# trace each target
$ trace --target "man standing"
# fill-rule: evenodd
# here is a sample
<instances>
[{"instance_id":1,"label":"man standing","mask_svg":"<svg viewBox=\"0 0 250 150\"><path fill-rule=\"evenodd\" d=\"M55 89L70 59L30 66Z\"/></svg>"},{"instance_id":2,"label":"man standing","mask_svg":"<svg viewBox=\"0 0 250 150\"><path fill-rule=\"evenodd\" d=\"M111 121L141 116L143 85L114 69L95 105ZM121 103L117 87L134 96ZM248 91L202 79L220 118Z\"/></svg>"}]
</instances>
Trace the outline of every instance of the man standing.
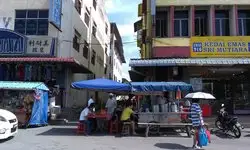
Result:
<instances>
[{"instance_id":1,"label":"man standing","mask_svg":"<svg viewBox=\"0 0 250 150\"><path fill-rule=\"evenodd\" d=\"M117 103L115 98L113 94L111 92L109 95L109 98L107 102L105 107L107 110L107 112L110 117L109 119L111 119L114 113L116 106L117 108Z\"/></svg>"},{"instance_id":2,"label":"man standing","mask_svg":"<svg viewBox=\"0 0 250 150\"><path fill-rule=\"evenodd\" d=\"M202 111L199 104L197 103L199 103L199 99L194 99L192 100L191 111L191 117L192 125L195 131L195 132L193 136L193 148L199 149L200 148L197 144L196 134L198 133L200 128L204 125L204 122L202 116Z\"/></svg>"}]
</instances>

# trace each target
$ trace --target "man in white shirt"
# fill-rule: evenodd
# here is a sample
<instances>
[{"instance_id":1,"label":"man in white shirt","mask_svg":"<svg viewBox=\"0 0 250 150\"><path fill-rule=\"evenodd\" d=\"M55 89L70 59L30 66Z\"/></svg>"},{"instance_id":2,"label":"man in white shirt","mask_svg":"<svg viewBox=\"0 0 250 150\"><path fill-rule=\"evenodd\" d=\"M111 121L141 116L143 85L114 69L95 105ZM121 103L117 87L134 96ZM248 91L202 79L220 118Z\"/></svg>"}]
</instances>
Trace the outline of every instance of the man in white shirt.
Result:
<instances>
[{"instance_id":1,"label":"man in white shirt","mask_svg":"<svg viewBox=\"0 0 250 150\"><path fill-rule=\"evenodd\" d=\"M93 99L93 97L92 95L88 101L88 107L93 103L95 103Z\"/></svg>"},{"instance_id":2,"label":"man in white shirt","mask_svg":"<svg viewBox=\"0 0 250 150\"><path fill-rule=\"evenodd\" d=\"M92 121L88 120L88 116L90 112L91 114L91 109L93 108L93 104L91 104L91 105L82 110L81 114L80 115L79 122L84 123L87 127L87 134L89 135L91 131L91 122Z\"/></svg>"},{"instance_id":3,"label":"man in white shirt","mask_svg":"<svg viewBox=\"0 0 250 150\"><path fill-rule=\"evenodd\" d=\"M106 106L107 112L111 118L110 119L112 118L114 112L116 107L117 107L117 103L115 98L113 94L111 92L109 95L109 98L107 102L105 108Z\"/></svg>"}]
</instances>

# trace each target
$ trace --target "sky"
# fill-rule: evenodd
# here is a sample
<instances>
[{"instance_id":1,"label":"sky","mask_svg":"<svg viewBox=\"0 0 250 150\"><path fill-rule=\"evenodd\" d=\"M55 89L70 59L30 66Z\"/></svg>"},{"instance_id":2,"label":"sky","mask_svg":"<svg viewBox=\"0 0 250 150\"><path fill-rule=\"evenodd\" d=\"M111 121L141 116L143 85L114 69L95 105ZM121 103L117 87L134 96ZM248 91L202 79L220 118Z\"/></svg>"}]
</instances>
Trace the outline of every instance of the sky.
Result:
<instances>
[{"instance_id":1,"label":"sky","mask_svg":"<svg viewBox=\"0 0 250 150\"><path fill-rule=\"evenodd\" d=\"M138 8L138 4L141 3L141 0L106 0L105 7L108 14L109 20L111 22L115 22L117 25L122 38L124 44L123 45L124 53L126 61L126 64L123 64L123 70L122 68L123 74L123 78L130 80L129 74L128 73L129 68L130 70L129 64L128 66L130 58L139 58L139 50L136 43L136 35L134 32L134 28L133 26L134 22L138 21L139 19L137 14ZM132 43L125 43L127 42L134 42Z\"/></svg>"}]
</instances>

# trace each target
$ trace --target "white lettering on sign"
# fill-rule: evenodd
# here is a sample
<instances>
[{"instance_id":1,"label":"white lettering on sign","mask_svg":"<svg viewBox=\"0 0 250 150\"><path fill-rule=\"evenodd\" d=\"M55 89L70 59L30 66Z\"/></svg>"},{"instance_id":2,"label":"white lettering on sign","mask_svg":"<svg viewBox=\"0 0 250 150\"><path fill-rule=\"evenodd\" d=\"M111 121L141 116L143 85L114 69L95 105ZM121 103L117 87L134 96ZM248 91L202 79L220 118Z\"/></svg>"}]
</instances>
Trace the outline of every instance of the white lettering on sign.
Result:
<instances>
[{"instance_id":1,"label":"white lettering on sign","mask_svg":"<svg viewBox=\"0 0 250 150\"><path fill-rule=\"evenodd\" d=\"M29 37L27 44L27 54L36 55L54 55L55 45L55 39L51 37Z\"/></svg>"},{"instance_id":2,"label":"white lettering on sign","mask_svg":"<svg viewBox=\"0 0 250 150\"><path fill-rule=\"evenodd\" d=\"M0 17L0 28L10 29L9 26L12 19L12 17Z\"/></svg>"},{"instance_id":3,"label":"white lettering on sign","mask_svg":"<svg viewBox=\"0 0 250 150\"><path fill-rule=\"evenodd\" d=\"M5 39L0 39L0 52L3 53L21 53L23 51L23 47L22 42L23 44L22 40L24 39L18 38L9 38Z\"/></svg>"}]
</instances>

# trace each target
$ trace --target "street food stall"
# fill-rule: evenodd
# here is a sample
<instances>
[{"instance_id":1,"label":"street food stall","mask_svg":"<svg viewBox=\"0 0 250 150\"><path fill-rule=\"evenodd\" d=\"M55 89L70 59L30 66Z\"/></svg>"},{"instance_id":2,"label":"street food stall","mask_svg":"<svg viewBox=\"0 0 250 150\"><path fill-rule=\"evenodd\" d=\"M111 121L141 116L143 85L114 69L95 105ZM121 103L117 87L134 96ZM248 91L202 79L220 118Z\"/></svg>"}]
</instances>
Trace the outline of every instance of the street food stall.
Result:
<instances>
[{"instance_id":1,"label":"street food stall","mask_svg":"<svg viewBox=\"0 0 250 150\"><path fill-rule=\"evenodd\" d=\"M181 128L185 128L188 136L192 135L190 133L192 123L188 123L182 122L181 118L181 114L186 113L181 111L180 106L181 92L188 92L192 91L192 85L188 84L184 82L131 82L132 90L132 94L137 95L144 95L145 99L141 101L141 107L138 113L139 116L138 127L146 127L145 137L149 134L160 134L160 128L162 127ZM168 93L168 95L165 94Z\"/></svg>"},{"instance_id":2,"label":"street food stall","mask_svg":"<svg viewBox=\"0 0 250 150\"><path fill-rule=\"evenodd\" d=\"M111 80L103 78L97 78L99 79L88 80L73 82L71 85L72 88L80 90L86 90L104 92L108 93L121 94L126 94L130 93L131 89L131 86L128 84L121 83ZM92 119L96 119L98 123L98 129L102 131L104 127L104 122L108 122L106 121L111 117L106 113L108 112L104 111L102 107L101 107L99 111L95 112L94 114L90 114L88 117Z\"/></svg>"},{"instance_id":3,"label":"street food stall","mask_svg":"<svg viewBox=\"0 0 250 150\"><path fill-rule=\"evenodd\" d=\"M19 124L19 125L32 126L42 126L47 125L48 115L48 92L49 90L45 84L41 82L30 82L8 81L0 81L0 95L1 93L0 102L0 108L8 110L14 113L17 117Z\"/></svg>"}]
</instances>

